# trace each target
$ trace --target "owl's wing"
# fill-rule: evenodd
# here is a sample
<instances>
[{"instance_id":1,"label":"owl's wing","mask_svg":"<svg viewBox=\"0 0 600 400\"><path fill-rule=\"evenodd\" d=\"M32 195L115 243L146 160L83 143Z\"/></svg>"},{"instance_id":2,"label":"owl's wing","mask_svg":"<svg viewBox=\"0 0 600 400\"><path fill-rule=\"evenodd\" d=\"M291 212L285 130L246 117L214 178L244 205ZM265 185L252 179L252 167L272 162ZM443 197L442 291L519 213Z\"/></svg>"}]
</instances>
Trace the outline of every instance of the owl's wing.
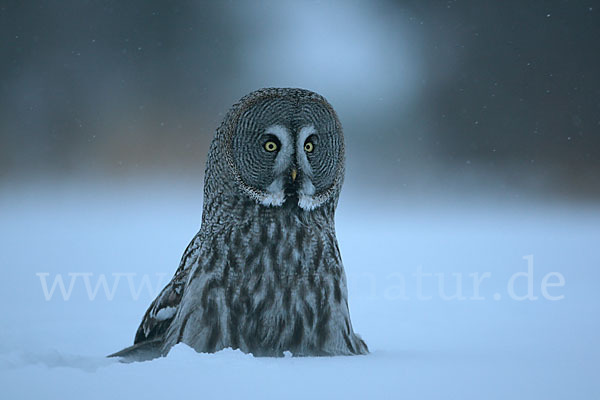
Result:
<instances>
[{"instance_id":1,"label":"owl's wing","mask_svg":"<svg viewBox=\"0 0 600 400\"><path fill-rule=\"evenodd\" d=\"M170 325L176 314L183 294L184 287L187 277L188 269L179 268L172 280L160 293L147 310L135 335L134 344L162 337Z\"/></svg>"},{"instance_id":2,"label":"owl's wing","mask_svg":"<svg viewBox=\"0 0 600 400\"><path fill-rule=\"evenodd\" d=\"M197 257L199 245L199 236L197 235L188 246L182 258L180 265L171 281L165 287L151 304L147 310L137 330L134 341L134 345L126 348L116 353L110 355L107 357L120 357L134 361L140 361L155 358L160 356L165 332L166 332L177 313L183 294L191 266L197 261Z\"/></svg>"}]
</instances>

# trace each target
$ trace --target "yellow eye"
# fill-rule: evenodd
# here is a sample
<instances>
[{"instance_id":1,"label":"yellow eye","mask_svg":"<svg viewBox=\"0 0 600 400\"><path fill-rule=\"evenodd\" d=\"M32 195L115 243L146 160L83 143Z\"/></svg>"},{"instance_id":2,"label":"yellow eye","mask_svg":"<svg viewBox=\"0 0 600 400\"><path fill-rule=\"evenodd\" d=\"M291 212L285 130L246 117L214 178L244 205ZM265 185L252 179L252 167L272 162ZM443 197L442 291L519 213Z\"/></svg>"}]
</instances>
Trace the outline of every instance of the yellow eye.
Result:
<instances>
[{"instance_id":1,"label":"yellow eye","mask_svg":"<svg viewBox=\"0 0 600 400\"><path fill-rule=\"evenodd\" d=\"M306 142L304 146L304 150L309 153L313 151L314 149L314 144L311 142Z\"/></svg>"},{"instance_id":2,"label":"yellow eye","mask_svg":"<svg viewBox=\"0 0 600 400\"><path fill-rule=\"evenodd\" d=\"M273 141L267 141L264 145L264 147L266 151L271 152L276 151L278 147L276 143Z\"/></svg>"}]
</instances>

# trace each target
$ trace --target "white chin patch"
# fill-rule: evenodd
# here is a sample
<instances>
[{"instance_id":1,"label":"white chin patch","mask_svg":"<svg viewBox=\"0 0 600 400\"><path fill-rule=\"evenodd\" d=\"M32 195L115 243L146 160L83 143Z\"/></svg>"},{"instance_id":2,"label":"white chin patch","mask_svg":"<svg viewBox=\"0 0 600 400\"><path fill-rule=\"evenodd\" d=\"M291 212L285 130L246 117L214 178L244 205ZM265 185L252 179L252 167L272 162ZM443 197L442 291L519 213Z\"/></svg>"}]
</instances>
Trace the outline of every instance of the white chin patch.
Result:
<instances>
[{"instance_id":1,"label":"white chin patch","mask_svg":"<svg viewBox=\"0 0 600 400\"><path fill-rule=\"evenodd\" d=\"M315 192L315 188L311 181L305 176L302 186L299 191L299 199L298 206L303 209L308 211L312 210L318 206L319 204L314 198L313 196Z\"/></svg>"},{"instance_id":2,"label":"white chin patch","mask_svg":"<svg viewBox=\"0 0 600 400\"><path fill-rule=\"evenodd\" d=\"M300 195L299 198L298 206L303 209L307 211L310 211L314 209L320 205L320 203L314 200L313 196L304 195Z\"/></svg>"},{"instance_id":3,"label":"white chin patch","mask_svg":"<svg viewBox=\"0 0 600 400\"><path fill-rule=\"evenodd\" d=\"M280 206L284 203L285 199L285 194L283 188L282 182L278 179L273 182L267 189L267 193L263 196L260 202L266 206Z\"/></svg>"}]
</instances>

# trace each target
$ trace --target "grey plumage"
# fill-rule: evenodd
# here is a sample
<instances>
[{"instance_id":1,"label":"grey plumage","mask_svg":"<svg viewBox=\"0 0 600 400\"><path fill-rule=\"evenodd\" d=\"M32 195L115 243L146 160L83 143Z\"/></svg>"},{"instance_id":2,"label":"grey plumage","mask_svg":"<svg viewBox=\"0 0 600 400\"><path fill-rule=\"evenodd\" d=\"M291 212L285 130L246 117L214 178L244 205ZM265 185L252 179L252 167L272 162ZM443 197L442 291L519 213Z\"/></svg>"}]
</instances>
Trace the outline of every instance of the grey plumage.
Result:
<instances>
[{"instance_id":1,"label":"grey plumage","mask_svg":"<svg viewBox=\"0 0 600 400\"><path fill-rule=\"evenodd\" d=\"M352 329L347 302L346 280L334 229L334 215L344 176L344 143L341 125L334 110L322 96L306 90L271 88L252 92L233 106L218 129L211 145L205 173L204 200L201 229L185 251L175 276L149 307L136 334L134 345L112 355L131 360L142 360L166 355L174 344L183 342L200 352L213 352L229 347L259 356L282 356L285 350L297 356L368 354L367 345Z\"/></svg>"}]
</instances>

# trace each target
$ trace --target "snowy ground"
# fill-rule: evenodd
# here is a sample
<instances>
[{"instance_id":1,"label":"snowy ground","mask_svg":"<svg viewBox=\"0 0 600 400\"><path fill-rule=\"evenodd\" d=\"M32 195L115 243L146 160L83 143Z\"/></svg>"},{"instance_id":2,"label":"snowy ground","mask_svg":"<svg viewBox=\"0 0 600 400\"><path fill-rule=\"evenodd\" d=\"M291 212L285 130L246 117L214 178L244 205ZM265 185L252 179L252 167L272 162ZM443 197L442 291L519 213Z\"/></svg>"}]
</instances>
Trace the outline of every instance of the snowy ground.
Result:
<instances>
[{"instance_id":1,"label":"snowy ground","mask_svg":"<svg viewBox=\"0 0 600 400\"><path fill-rule=\"evenodd\" d=\"M368 397L414 399L587 399L600 398L598 333L600 326L600 207L534 200L498 201L495 196L472 198L441 196L438 202L390 196L383 200L345 191L338 211L337 232L349 282L350 309L355 330L364 337L373 353L359 357L259 359L231 350L212 355L198 354L181 344L166 358L144 363L121 364L103 356L130 344L141 317L155 294L174 272L183 249L199 227L201 204L200 186L192 190L178 183L123 185L49 184L0 187L0 247L2 327L0 331L0 385L3 398L139 398L168 397L221 398L364 398ZM66 290L50 290L57 277L62 277ZM509 290L512 275L532 271L531 289L526 275L515 275L513 291ZM529 288L536 300L515 298L526 295ZM108 286L94 289L103 276ZM472 282L481 278L477 294ZM446 297L456 295L460 285L459 299Z\"/></svg>"}]
</instances>

